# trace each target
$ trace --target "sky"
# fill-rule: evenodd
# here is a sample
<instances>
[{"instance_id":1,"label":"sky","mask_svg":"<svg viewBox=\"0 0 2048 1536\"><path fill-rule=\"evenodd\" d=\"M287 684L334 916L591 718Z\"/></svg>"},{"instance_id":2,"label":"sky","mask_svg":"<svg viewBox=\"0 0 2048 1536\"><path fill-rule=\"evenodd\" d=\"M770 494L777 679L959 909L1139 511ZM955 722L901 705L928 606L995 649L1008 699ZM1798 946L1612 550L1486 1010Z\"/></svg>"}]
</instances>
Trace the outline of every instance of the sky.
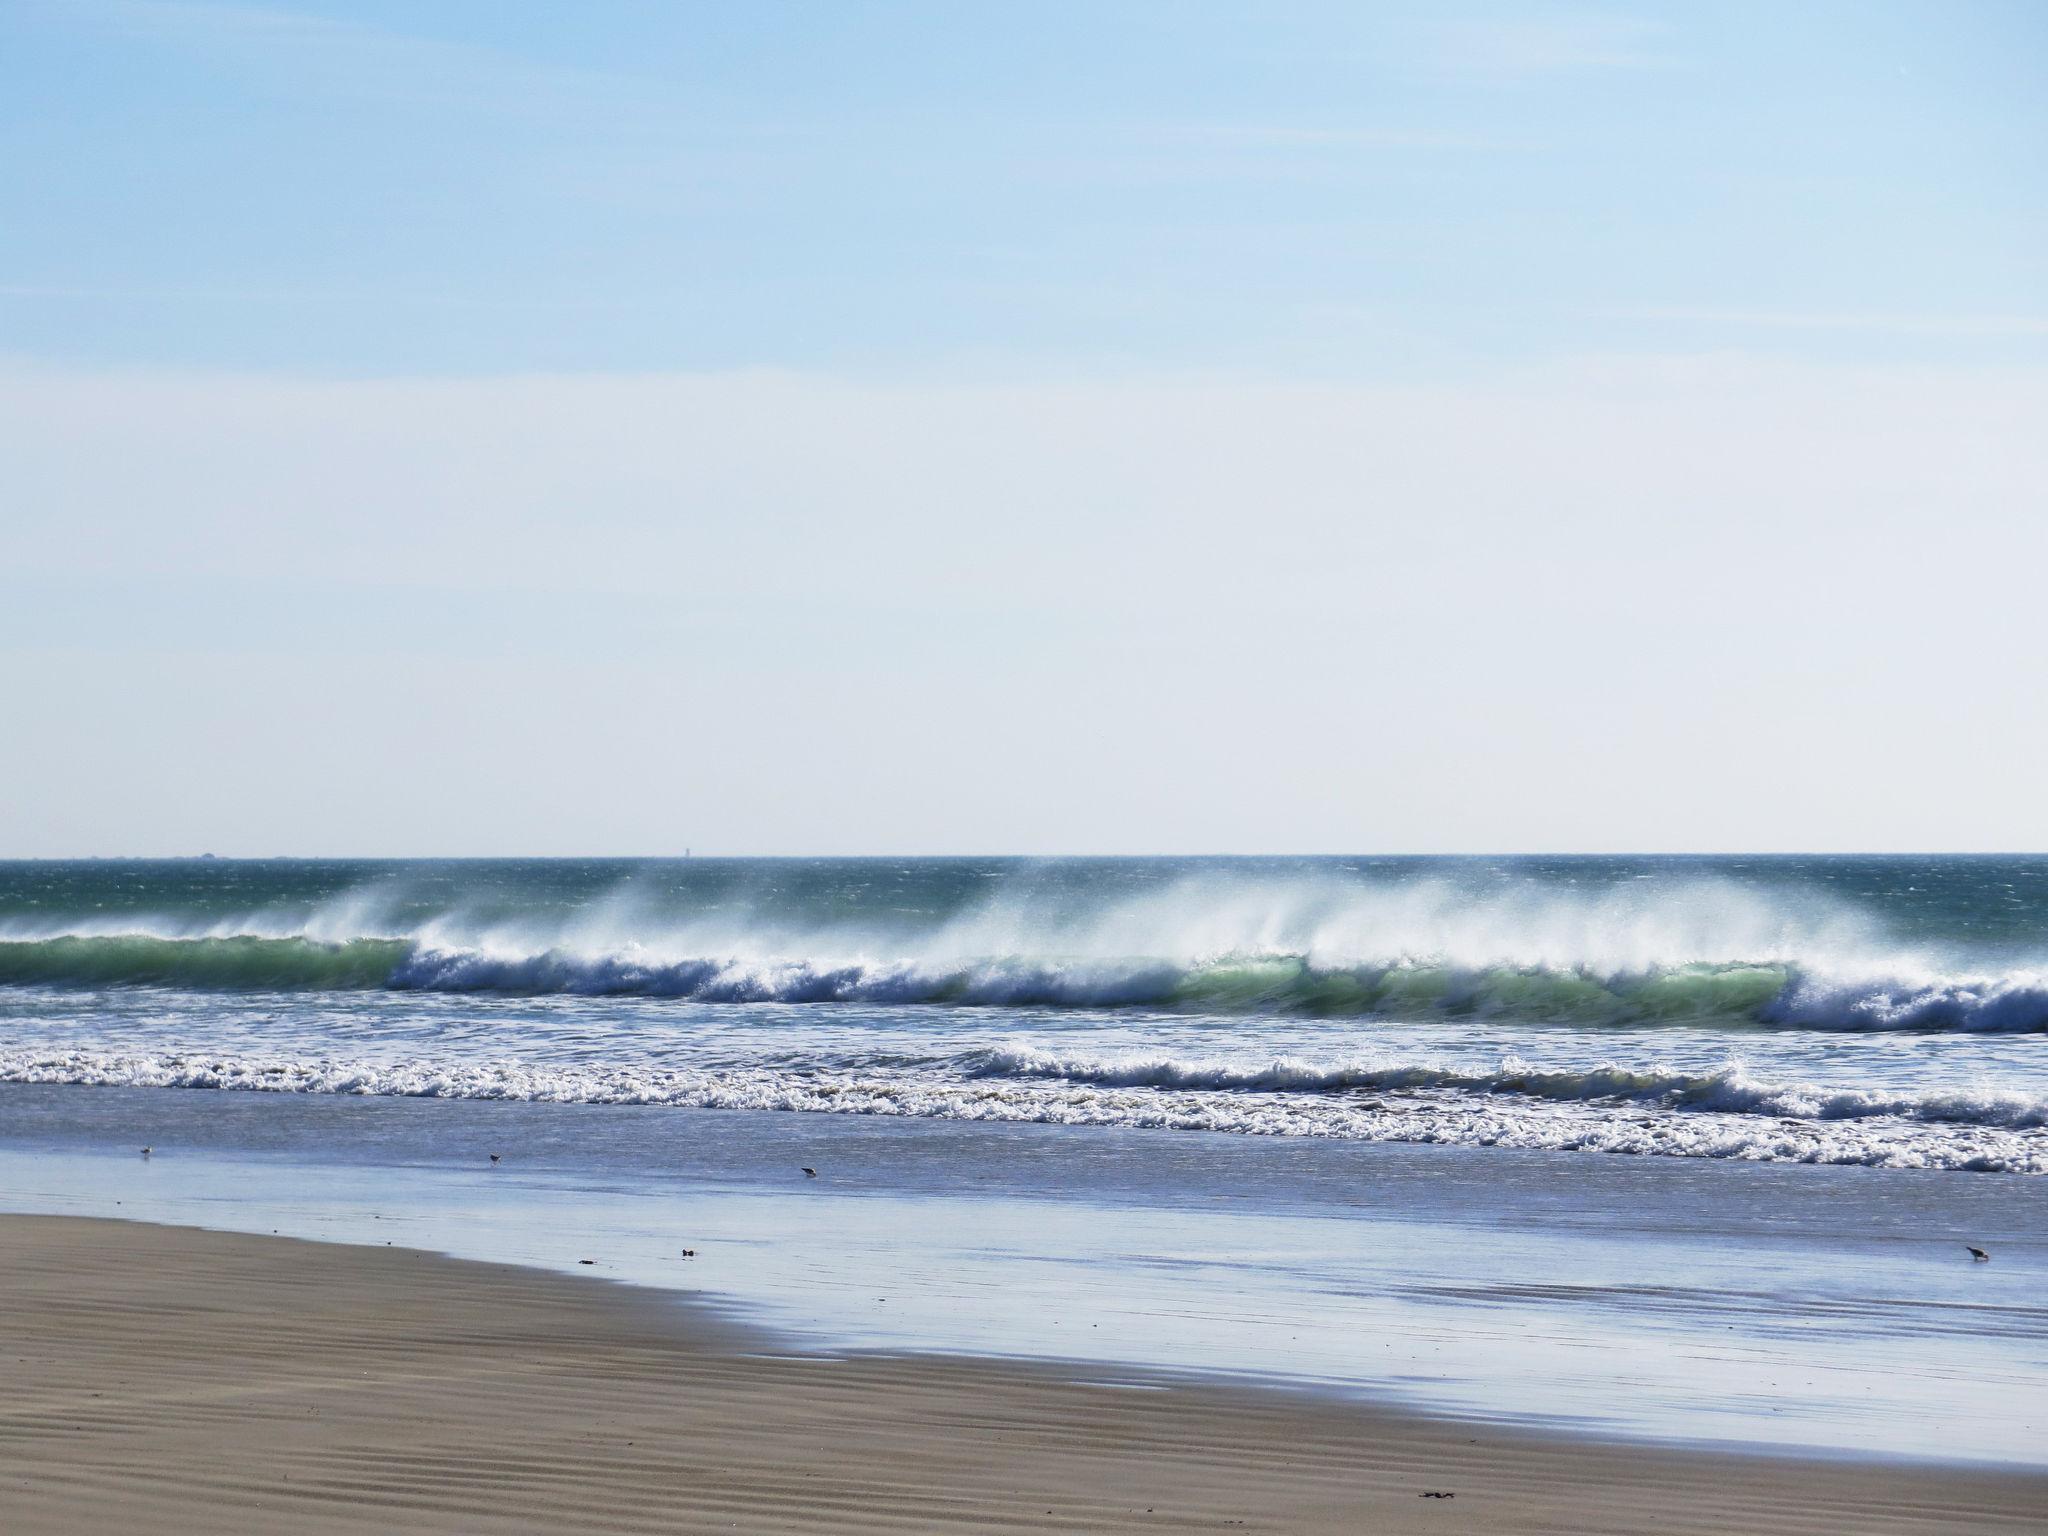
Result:
<instances>
[{"instance_id":1,"label":"sky","mask_svg":"<svg viewBox=\"0 0 2048 1536\"><path fill-rule=\"evenodd\" d=\"M210 4L208 0L5 0L0 34L0 855L1383 852L2048 849L2048 75L2048 10L2030 3L1614 5L1043 3Z\"/></svg>"}]
</instances>

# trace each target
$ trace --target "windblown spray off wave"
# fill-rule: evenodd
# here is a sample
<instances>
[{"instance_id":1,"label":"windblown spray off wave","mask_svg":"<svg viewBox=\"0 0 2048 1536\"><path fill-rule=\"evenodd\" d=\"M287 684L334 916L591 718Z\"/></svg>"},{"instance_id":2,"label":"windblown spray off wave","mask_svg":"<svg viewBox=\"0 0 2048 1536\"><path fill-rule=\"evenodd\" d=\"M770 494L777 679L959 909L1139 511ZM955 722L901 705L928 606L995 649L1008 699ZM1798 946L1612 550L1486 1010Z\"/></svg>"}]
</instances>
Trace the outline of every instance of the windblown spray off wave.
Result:
<instances>
[{"instance_id":1,"label":"windblown spray off wave","mask_svg":"<svg viewBox=\"0 0 2048 1536\"><path fill-rule=\"evenodd\" d=\"M1171 871L1152 881L1041 876L978 882L940 864L915 880L790 879L767 890L619 885L582 894L447 881L423 891L391 881L237 911L184 897L159 909L65 911L60 900L0 915L0 985L304 992L368 990L670 999L710 1003L847 1003L1370 1018L1497 1017L1591 1026L1689 1021L1829 1030L2048 1031L2048 945L1971 946L1893 932L1865 907L1807 887L1760 889L1720 876L1601 882L1337 879L1327 872L1230 878Z\"/></svg>"},{"instance_id":2,"label":"windblown spray off wave","mask_svg":"<svg viewBox=\"0 0 2048 1536\"><path fill-rule=\"evenodd\" d=\"M2028 1172L2048 1171L2048 861L1521 861L1493 863L873 862L605 864L0 866L0 1081L799 1110Z\"/></svg>"},{"instance_id":3,"label":"windblown spray off wave","mask_svg":"<svg viewBox=\"0 0 2048 1536\"><path fill-rule=\"evenodd\" d=\"M372 936L335 940L244 933L188 936L135 932L0 938L0 985L141 986L250 991L405 990L458 993L669 998L711 1003L862 1003L1093 1009L1137 1008L1232 1015L1266 1013L1345 1017L1450 1017L1481 1014L1590 1025L1708 1020L1829 1030L2048 1030L2048 975L2030 968L1992 975L1944 975L1908 960L1842 971L1839 960L1775 956L1645 964L1642 969L1614 969L1600 960L1460 962L1431 952L1351 958L1271 951L1179 956L1002 953L985 955L744 952L689 954L633 940L609 949Z\"/></svg>"}]
</instances>

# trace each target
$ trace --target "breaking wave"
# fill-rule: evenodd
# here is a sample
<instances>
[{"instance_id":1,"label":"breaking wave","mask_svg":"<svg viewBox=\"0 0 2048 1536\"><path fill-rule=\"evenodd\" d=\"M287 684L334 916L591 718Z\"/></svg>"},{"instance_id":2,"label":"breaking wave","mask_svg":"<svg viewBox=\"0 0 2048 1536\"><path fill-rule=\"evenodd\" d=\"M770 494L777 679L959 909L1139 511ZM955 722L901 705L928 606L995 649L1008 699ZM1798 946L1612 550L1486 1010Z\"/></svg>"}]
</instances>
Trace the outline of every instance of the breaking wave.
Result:
<instances>
[{"instance_id":1,"label":"breaking wave","mask_svg":"<svg viewBox=\"0 0 2048 1536\"><path fill-rule=\"evenodd\" d=\"M1508 1017L1576 1024L1715 1022L1808 1029L2032 1032L2048 1030L2048 974L2029 969L1981 976L1940 975L1909 960L1892 971L1809 966L1795 957L1618 965L1611 960L1457 963L1432 955L1393 955L1360 961L1278 951L1164 958L1059 953L803 955L759 952L680 954L630 942L605 948L385 935L327 939L298 934L216 933L197 935L66 932L0 938L0 985L178 988L237 991L404 991L671 998L710 1003L860 1002L1352 1017Z\"/></svg>"},{"instance_id":2,"label":"breaking wave","mask_svg":"<svg viewBox=\"0 0 2048 1536\"><path fill-rule=\"evenodd\" d=\"M2035 1037L2048 1031L2048 862L1950 863L1802 863L1797 879L1732 863L1719 875L1687 861L1417 866L1419 874L1061 861L789 861L626 870L526 861L322 871L316 866L5 866L14 894L0 914L0 1082L787 1110L1923 1168L2048 1172L2048 1082Z\"/></svg>"}]
</instances>

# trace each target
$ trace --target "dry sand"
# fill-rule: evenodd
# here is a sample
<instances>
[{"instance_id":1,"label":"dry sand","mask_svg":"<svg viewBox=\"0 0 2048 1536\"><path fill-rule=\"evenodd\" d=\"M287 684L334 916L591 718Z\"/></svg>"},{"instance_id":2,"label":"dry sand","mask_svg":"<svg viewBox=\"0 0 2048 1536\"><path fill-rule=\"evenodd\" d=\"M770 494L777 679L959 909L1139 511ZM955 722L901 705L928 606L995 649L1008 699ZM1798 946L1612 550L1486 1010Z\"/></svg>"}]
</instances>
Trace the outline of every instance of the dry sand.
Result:
<instances>
[{"instance_id":1,"label":"dry sand","mask_svg":"<svg viewBox=\"0 0 2048 1536\"><path fill-rule=\"evenodd\" d=\"M1619 1532L2048 1532L2048 1475L1783 1460L1600 1445L1415 1418L1278 1391L1201 1386L1142 1392L1089 1385L1058 1369L962 1359L795 1359L674 1299L588 1279L452 1261L406 1250L353 1248L102 1221L0 1216L0 1532L45 1532L980 1531Z\"/></svg>"}]
</instances>

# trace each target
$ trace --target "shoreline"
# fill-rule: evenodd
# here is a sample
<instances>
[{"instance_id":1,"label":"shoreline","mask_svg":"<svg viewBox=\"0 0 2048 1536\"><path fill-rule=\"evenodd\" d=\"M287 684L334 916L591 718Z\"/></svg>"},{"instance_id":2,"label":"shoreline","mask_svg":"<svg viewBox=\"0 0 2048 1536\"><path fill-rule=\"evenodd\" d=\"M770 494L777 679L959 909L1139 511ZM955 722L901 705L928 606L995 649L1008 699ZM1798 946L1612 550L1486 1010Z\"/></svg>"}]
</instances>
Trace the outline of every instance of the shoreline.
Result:
<instances>
[{"instance_id":1,"label":"shoreline","mask_svg":"<svg viewBox=\"0 0 2048 1536\"><path fill-rule=\"evenodd\" d=\"M1628 1443L2037 1468L2048 1226L2010 1185L1937 1175L1640 1160L1564 1161L1568 1154L1327 1144L1312 1155L1246 1139L846 1117L489 1103L15 1087L0 1090L0 1180L9 1210L418 1249L583 1278L594 1273L702 1301L817 1352L1082 1362L1086 1370L1305 1387L1392 1409ZM1972 1265L1963 1242L1987 1244L1998 1262Z\"/></svg>"},{"instance_id":2,"label":"shoreline","mask_svg":"<svg viewBox=\"0 0 2048 1536\"><path fill-rule=\"evenodd\" d=\"M0 1524L11 1532L317 1530L1161 1530L1611 1532L2048 1530L2048 1472L1623 1444L1432 1417L1297 1390L970 1356L821 1353L772 1339L672 1293L400 1248L319 1243L119 1220L0 1214L0 1291L13 1359L0 1395L0 1431L10 1451L0 1489Z\"/></svg>"}]
</instances>

